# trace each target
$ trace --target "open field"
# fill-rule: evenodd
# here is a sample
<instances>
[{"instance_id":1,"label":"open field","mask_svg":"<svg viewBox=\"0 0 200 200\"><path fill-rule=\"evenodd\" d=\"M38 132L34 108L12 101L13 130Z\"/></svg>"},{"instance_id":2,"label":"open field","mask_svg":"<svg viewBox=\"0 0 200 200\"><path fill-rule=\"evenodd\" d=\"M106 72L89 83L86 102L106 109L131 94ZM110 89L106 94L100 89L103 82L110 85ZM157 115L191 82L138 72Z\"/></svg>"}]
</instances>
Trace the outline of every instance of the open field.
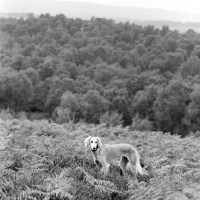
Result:
<instances>
[{"instance_id":1,"label":"open field","mask_svg":"<svg viewBox=\"0 0 200 200\"><path fill-rule=\"evenodd\" d=\"M39 121L0 120L0 199L12 200L15 199L23 200L27 199L48 200L66 200L70 199L81 200L91 200L110 199L117 200L121 199L148 200L152 199L167 200L195 200L200 199L200 139L192 137L181 138L177 136L173 136L159 132L144 132L132 131L128 128L117 127L107 128L103 125L96 125L76 124L73 126L69 124L58 125L45 120ZM84 149L83 140L89 135L96 135L101 137L103 144L107 142L112 143L127 142L135 146L140 153L147 169L150 175L149 177L138 177L139 182L135 183L130 177L127 181L120 173L119 166L112 166L109 175L105 178L100 175L93 162L91 153L87 153Z\"/></svg>"}]
</instances>

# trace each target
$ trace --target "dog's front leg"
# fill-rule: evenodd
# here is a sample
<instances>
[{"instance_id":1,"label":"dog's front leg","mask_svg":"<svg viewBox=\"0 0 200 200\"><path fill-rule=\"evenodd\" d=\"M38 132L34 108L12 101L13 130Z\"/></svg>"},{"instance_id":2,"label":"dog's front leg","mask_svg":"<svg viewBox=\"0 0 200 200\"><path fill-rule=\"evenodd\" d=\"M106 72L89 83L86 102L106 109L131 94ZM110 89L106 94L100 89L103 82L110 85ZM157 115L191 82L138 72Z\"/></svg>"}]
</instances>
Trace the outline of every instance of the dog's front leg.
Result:
<instances>
[{"instance_id":1,"label":"dog's front leg","mask_svg":"<svg viewBox=\"0 0 200 200\"><path fill-rule=\"evenodd\" d=\"M94 157L93 158L94 162L98 170L100 170L100 173L103 174L103 170L104 172L102 164Z\"/></svg>"},{"instance_id":2,"label":"dog's front leg","mask_svg":"<svg viewBox=\"0 0 200 200\"><path fill-rule=\"evenodd\" d=\"M99 168L101 165L101 163L97 160L95 156L94 155L93 160L97 168ZM100 166L99 167L99 165L100 165Z\"/></svg>"},{"instance_id":3,"label":"dog's front leg","mask_svg":"<svg viewBox=\"0 0 200 200\"><path fill-rule=\"evenodd\" d=\"M100 172L101 172L102 175L104 175L104 170L105 172L104 167L102 167Z\"/></svg>"},{"instance_id":4,"label":"dog's front leg","mask_svg":"<svg viewBox=\"0 0 200 200\"><path fill-rule=\"evenodd\" d=\"M105 175L108 174L110 166L110 164L106 163L106 166Z\"/></svg>"},{"instance_id":5,"label":"dog's front leg","mask_svg":"<svg viewBox=\"0 0 200 200\"><path fill-rule=\"evenodd\" d=\"M106 158L105 156L102 156L98 158L98 160L102 167L101 172L102 174L103 172L104 177L109 171L110 164L107 163Z\"/></svg>"},{"instance_id":6,"label":"dog's front leg","mask_svg":"<svg viewBox=\"0 0 200 200\"><path fill-rule=\"evenodd\" d=\"M102 172L105 177L107 174L108 174L110 166L111 165L106 162L104 162L103 165Z\"/></svg>"},{"instance_id":7,"label":"dog's front leg","mask_svg":"<svg viewBox=\"0 0 200 200\"><path fill-rule=\"evenodd\" d=\"M97 160L95 160L95 164L97 168L102 168L102 167L101 163Z\"/></svg>"}]
</instances>

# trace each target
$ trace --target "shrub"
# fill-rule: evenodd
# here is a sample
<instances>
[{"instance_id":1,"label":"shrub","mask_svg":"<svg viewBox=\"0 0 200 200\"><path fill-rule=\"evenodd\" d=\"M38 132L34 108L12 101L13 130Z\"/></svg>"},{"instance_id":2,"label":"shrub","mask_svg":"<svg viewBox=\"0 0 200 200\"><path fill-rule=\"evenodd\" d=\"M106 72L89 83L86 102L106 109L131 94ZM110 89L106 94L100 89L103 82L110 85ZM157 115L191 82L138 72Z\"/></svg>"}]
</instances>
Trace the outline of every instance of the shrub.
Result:
<instances>
[{"instance_id":1,"label":"shrub","mask_svg":"<svg viewBox=\"0 0 200 200\"><path fill-rule=\"evenodd\" d=\"M200 131L195 131L197 132L190 132L190 136L192 136L196 138L200 138Z\"/></svg>"},{"instance_id":2,"label":"shrub","mask_svg":"<svg viewBox=\"0 0 200 200\"><path fill-rule=\"evenodd\" d=\"M32 112L30 113L28 118L31 120L41 120L45 118L46 116L47 115L42 112Z\"/></svg>"},{"instance_id":3,"label":"shrub","mask_svg":"<svg viewBox=\"0 0 200 200\"><path fill-rule=\"evenodd\" d=\"M70 113L69 109L66 108L66 109L59 107L57 107L54 112L53 115L53 117L56 123L60 124L65 123L70 121Z\"/></svg>"},{"instance_id":4,"label":"shrub","mask_svg":"<svg viewBox=\"0 0 200 200\"><path fill-rule=\"evenodd\" d=\"M20 120L27 120L27 117L25 112L23 111L19 112L18 112L15 117L16 118Z\"/></svg>"},{"instance_id":5,"label":"shrub","mask_svg":"<svg viewBox=\"0 0 200 200\"><path fill-rule=\"evenodd\" d=\"M5 109L2 109L0 112L0 118L3 120L9 120L14 119L12 112L9 108Z\"/></svg>"},{"instance_id":6,"label":"shrub","mask_svg":"<svg viewBox=\"0 0 200 200\"><path fill-rule=\"evenodd\" d=\"M108 112L105 112L102 116L101 114L100 120L100 124L101 124L105 123L107 127L115 126L120 125L122 125L123 121L122 119L122 115L120 114L116 111L111 112L111 113L107 111Z\"/></svg>"},{"instance_id":7,"label":"shrub","mask_svg":"<svg viewBox=\"0 0 200 200\"><path fill-rule=\"evenodd\" d=\"M152 123L148 118L142 119L138 116L138 114L132 119L132 123L131 128L132 130L143 131L151 131L152 129Z\"/></svg>"}]
</instances>

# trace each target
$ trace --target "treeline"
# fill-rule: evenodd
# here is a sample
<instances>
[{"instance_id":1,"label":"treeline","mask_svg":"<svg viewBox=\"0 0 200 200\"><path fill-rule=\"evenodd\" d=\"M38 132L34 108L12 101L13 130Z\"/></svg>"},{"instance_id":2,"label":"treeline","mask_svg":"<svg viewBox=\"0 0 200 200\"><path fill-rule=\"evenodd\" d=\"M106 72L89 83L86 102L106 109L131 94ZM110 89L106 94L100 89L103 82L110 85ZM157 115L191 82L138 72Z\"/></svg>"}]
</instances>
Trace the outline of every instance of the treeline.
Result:
<instances>
[{"instance_id":1,"label":"treeline","mask_svg":"<svg viewBox=\"0 0 200 200\"><path fill-rule=\"evenodd\" d=\"M169 27L173 30L177 30L181 32L181 33L187 31L189 29L193 29L195 31L199 32L200 30L200 23L198 22L187 22L171 21L162 21L164 20L156 21L150 21L136 20L138 21L134 20L136 21L132 21L139 25L146 26L148 26L150 24L156 27L157 28L162 29L163 25L163 24Z\"/></svg>"},{"instance_id":2,"label":"treeline","mask_svg":"<svg viewBox=\"0 0 200 200\"><path fill-rule=\"evenodd\" d=\"M190 132L197 132L200 128L200 34L192 30L182 33L170 30L167 25L159 29L151 25L144 27L131 23L116 23L112 20L94 17L89 20L75 19L68 18L61 14L54 17L46 14L36 18L31 13L27 19L1 18L0 23L1 34L0 39L1 46L0 53L0 108L5 109L9 108L15 112L25 111L29 117L31 113L36 112L44 113L49 117L60 122L71 120L75 122L82 120L89 123L99 123L106 120L115 120L125 126L144 122L148 122L149 129L180 134L184 136Z\"/></svg>"}]
</instances>

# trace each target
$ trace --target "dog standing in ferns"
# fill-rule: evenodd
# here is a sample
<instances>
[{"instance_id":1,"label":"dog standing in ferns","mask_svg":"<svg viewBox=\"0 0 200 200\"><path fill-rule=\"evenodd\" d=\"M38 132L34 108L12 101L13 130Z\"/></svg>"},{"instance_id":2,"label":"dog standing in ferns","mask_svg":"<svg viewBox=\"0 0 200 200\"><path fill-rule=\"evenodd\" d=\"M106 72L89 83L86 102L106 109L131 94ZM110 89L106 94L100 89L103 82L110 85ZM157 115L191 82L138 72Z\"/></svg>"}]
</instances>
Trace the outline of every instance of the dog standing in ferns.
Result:
<instances>
[{"instance_id":1,"label":"dog standing in ferns","mask_svg":"<svg viewBox=\"0 0 200 200\"><path fill-rule=\"evenodd\" d=\"M89 147L93 154L94 163L98 166L98 162L100 163L102 167L101 172L105 175L109 172L109 168L112 163L117 159L121 157L119 164L122 171L125 176L126 174L126 167L129 161L130 163L132 172L133 172L135 176L139 173L139 174L144 175L142 174L147 174L146 170L143 169L140 164L140 156L138 152L132 145L124 143L120 144L103 144L101 143L101 139L98 137L92 137L90 136L85 139L84 144L85 142L85 148Z\"/></svg>"}]
</instances>

